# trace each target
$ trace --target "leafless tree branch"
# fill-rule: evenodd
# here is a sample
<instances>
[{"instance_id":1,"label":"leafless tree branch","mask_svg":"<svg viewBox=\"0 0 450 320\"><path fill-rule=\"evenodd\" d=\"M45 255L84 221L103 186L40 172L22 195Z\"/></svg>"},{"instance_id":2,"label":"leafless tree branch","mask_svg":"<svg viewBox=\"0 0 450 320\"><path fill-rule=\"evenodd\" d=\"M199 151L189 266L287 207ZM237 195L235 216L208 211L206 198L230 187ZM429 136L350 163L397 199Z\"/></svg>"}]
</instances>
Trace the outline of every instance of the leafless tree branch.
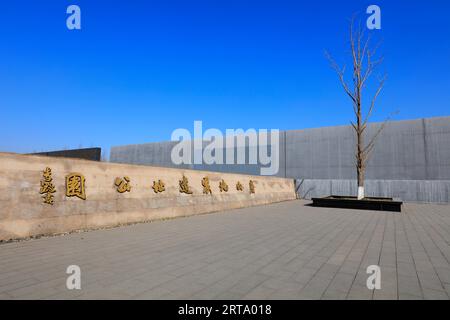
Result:
<instances>
[{"instance_id":1,"label":"leafless tree branch","mask_svg":"<svg viewBox=\"0 0 450 320\"><path fill-rule=\"evenodd\" d=\"M384 76L383 78L379 80L379 84L374 96L372 99L369 109L363 123L364 127L366 125L371 115L375 105L376 101L384 86L387 76Z\"/></svg>"}]
</instances>

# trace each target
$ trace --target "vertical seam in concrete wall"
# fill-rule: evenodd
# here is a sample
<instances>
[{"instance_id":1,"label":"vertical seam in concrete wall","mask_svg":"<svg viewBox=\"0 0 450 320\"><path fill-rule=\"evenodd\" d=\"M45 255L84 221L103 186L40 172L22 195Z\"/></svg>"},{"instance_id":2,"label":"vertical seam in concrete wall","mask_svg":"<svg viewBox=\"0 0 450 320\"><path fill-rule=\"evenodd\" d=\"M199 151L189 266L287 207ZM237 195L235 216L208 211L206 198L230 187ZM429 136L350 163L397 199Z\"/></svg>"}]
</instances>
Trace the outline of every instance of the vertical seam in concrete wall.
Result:
<instances>
[{"instance_id":1,"label":"vertical seam in concrete wall","mask_svg":"<svg viewBox=\"0 0 450 320\"><path fill-rule=\"evenodd\" d=\"M287 136L287 131L284 131L284 169L285 167L284 177L287 178L287 140L286 142Z\"/></svg>"},{"instance_id":2,"label":"vertical seam in concrete wall","mask_svg":"<svg viewBox=\"0 0 450 320\"><path fill-rule=\"evenodd\" d=\"M422 119L423 133L424 152L425 170L425 180L430 179L429 175L428 162L428 148L426 136L426 126L425 119Z\"/></svg>"}]
</instances>

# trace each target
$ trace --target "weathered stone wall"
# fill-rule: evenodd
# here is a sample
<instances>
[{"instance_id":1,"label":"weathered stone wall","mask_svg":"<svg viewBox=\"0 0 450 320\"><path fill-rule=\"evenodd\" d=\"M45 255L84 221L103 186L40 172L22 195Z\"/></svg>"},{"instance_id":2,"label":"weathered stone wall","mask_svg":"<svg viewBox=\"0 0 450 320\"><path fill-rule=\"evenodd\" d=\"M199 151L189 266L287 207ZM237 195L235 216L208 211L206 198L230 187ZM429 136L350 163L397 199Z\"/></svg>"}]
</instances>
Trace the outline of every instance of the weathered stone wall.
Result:
<instances>
[{"instance_id":1,"label":"weathered stone wall","mask_svg":"<svg viewBox=\"0 0 450 320\"><path fill-rule=\"evenodd\" d=\"M292 200L296 198L293 179L218 173L180 169L107 163L73 159L0 153L0 240L20 238L37 235L67 232L80 229L103 227L158 219L192 215L222 210L267 204L281 201ZM86 201L76 197L67 197L65 176L74 172L82 174L85 178L85 187ZM47 166L52 169L52 182L56 188L53 205L46 204L40 191L40 182L43 178L43 172ZM131 192L119 193L114 183L115 178L129 176L131 183ZM179 182L184 174L188 180L193 194L180 193ZM154 180L164 180L166 191L156 194L152 188ZM213 195L203 195L202 177L208 177ZM229 186L229 192L219 192L219 183L223 178ZM254 180L255 194L249 192L249 180ZM244 191L236 190L237 181L242 183Z\"/></svg>"}]
</instances>

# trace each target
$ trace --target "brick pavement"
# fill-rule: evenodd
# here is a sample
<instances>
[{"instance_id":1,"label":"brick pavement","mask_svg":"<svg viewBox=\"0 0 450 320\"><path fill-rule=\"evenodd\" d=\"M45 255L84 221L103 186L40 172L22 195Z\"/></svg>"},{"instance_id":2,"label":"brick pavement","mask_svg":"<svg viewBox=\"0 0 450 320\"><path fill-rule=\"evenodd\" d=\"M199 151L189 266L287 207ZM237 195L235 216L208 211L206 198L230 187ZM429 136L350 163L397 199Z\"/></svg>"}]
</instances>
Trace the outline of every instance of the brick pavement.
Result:
<instances>
[{"instance_id":1,"label":"brick pavement","mask_svg":"<svg viewBox=\"0 0 450 320\"><path fill-rule=\"evenodd\" d=\"M293 201L260 207L256 207L122 227L12 243L0 244L0 299L254 299L450 299L450 205L405 204L403 213L376 212L310 207L307 201ZM74 264L81 267L81 290L66 290L66 267ZM370 265L379 265L381 269L381 290L368 290L366 268Z\"/></svg>"}]
</instances>

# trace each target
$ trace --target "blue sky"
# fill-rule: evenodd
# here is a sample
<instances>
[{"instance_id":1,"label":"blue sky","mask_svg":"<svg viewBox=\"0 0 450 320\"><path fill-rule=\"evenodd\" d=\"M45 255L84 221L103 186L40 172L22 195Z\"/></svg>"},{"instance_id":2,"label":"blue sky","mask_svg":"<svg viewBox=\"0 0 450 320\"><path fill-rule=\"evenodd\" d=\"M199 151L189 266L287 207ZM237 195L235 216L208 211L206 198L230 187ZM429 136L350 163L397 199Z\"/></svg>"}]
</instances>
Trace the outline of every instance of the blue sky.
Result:
<instances>
[{"instance_id":1,"label":"blue sky","mask_svg":"<svg viewBox=\"0 0 450 320\"><path fill-rule=\"evenodd\" d=\"M348 19L358 10L365 19L365 10L370 3L380 5L382 15L382 31L372 31L374 37L384 40L380 49L386 60L378 73L388 73L388 80L372 119L378 122L397 110L396 120L450 115L450 1L445 1L267 1L194 1L111 1L78 0L66 1L24 1L4 2L0 9L0 111L2 122L0 129L0 151L28 152L80 147L101 146L107 150L113 145L169 140L173 130L179 128L192 129L194 120L202 120L205 128L242 128L295 129L348 124L352 117L352 107L324 56L324 50L330 51L338 62L344 62L348 54ZM71 31L66 28L66 7L71 4L80 5L82 30Z\"/></svg>"}]
</instances>

